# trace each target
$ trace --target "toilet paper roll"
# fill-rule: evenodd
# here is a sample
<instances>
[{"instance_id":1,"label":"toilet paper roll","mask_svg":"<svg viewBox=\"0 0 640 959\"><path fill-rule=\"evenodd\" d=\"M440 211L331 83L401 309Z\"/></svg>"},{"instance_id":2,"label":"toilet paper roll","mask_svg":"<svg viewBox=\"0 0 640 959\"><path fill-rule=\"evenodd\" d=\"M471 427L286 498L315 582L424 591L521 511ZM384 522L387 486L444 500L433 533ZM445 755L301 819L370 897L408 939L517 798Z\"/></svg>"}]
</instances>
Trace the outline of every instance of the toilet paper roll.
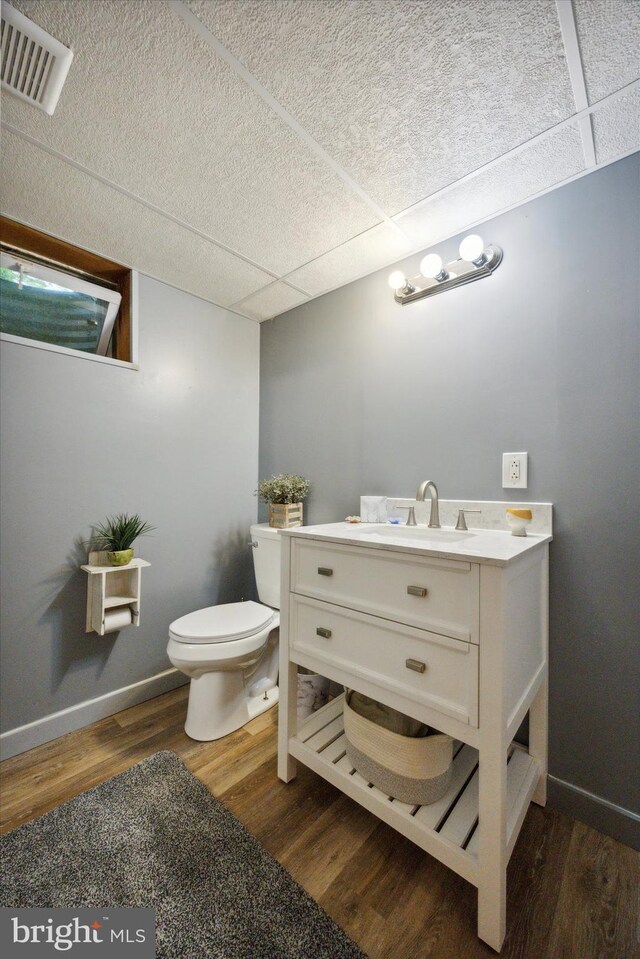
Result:
<instances>
[{"instance_id":1,"label":"toilet paper roll","mask_svg":"<svg viewBox=\"0 0 640 959\"><path fill-rule=\"evenodd\" d=\"M105 633L115 631L132 624L132 615L130 607L123 608L116 608L106 611L104 615L104 629Z\"/></svg>"}]
</instances>

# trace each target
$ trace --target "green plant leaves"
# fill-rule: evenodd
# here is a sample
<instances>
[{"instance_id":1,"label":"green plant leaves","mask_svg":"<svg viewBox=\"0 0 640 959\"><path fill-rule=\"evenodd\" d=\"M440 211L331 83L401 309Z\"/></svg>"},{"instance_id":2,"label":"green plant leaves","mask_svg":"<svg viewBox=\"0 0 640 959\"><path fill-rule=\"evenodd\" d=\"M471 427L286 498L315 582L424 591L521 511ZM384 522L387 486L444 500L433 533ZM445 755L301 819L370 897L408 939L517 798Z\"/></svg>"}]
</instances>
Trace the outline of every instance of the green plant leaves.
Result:
<instances>
[{"instance_id":1,"label":"green plant leaves","mask_svg":"<svg viewBox=\"0 0 640 959\"><path fill-rule=\"evenodd\" d=\"M92 543L98 550L115 551L129 549L138 537L155 529L156 528L143 521L139 515L119 514L113 517L108 517L104 523L95 526Z\"/></svg>"}]
</instances>

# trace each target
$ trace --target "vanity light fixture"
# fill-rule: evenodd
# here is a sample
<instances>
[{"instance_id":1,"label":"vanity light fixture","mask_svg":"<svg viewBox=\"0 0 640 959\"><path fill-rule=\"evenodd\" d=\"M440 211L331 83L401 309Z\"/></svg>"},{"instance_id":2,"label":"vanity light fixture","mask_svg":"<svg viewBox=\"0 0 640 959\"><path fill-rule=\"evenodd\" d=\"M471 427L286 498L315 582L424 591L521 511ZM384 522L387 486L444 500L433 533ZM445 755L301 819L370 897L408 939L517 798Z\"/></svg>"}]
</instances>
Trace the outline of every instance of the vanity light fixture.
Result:
<instances>
[{"instance_id":1,"label":"vanity light fixture","mask_svg":"<svg viewBox=\"0 0 640 959\"><path fill-rule=\"evenodd\" d=\"M425 256L420 263L420 274L410 280L399 270L393 272L389 278L389 286L393 289L396 302L403 304L436 294L450 288L472 282L483 277L491 275L501 263L503 256L502 249L496 245L485 245L481 237L475 234L464 237L459 247L460 258L445 264L438 254L432 253Z\"/></svg>"}]
</instances>

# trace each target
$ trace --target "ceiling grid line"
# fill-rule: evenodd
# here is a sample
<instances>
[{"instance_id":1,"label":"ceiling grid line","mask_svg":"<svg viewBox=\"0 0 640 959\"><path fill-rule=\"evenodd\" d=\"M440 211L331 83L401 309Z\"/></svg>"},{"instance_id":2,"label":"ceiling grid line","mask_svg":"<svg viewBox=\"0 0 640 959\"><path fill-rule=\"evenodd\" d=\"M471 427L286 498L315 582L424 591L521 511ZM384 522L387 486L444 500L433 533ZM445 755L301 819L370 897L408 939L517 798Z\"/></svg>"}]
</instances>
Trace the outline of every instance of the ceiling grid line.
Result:
<instances>
[{"instance_id":1,"label":"ceiling grid line","mask_svg":"<svg viewBox=\"0 0 640 959\"><path fill-rule=\"evenodd\" d=\"M15 135L52 156L68 164L72 167L100 182L157 214L166 218L209 243L263 272L276 280L281 278L276 273L233 248L217 240L185 221L111 180L94 171L63 153L28 134L4 120L0 120L0 127Z\"/></svg>"},{"instance_id":2,"label":"ceiling grid line","mask_svg":"<svg viewBox=\"0 0 640 959\"><path fill-rule=\"evenodd\" d=\"M177 225L272 277L273 281L235 302L231 308L236 308L252 295L268 289L277 282L283 282L292 289L308 297L309 293L287 279L297 271L370 231L370 228L302 264L287 273L279 275L266 267L161 208L94 171L63 153L45 144L2 119L0 127L17 136L93 178L173 222ZM462 177L395 215L400 218L425 206L467 182L488 171L505 160L516 156L564 128L591 116L600 109L640 88L640 80L635 80L592 105L588 105L578 113L569 117ZM422 249L422 245L415 248L413 244L406 254L408 256ZM595 162L588 170L599 166ZM397 257L388 262L396 262ZM572 177L564 183L576 178Z\"/></svg>"},{"instance_id":3,"label":"ceiling grid line","mask_svg":"<svg viewBox=\"0 0 640 959\"><path fill-rule=\"evenodd\" d=\"M561 33L564 45L567 65L576 108L578 115L589 106L586 88L584 70L580 50L574 9L572 0L556 0ZM582 140L585 163L588 169L594 167L596 162L595 144L590 114L586 112L579 120L579 127Z\"/></svg>"},{"instance_id":4,"label":"ceiling grid line","mask_svg":"<svg viewBox=\"0 0 640 959\"><path fill-rule=\"evenodd\" d=\"M404 239L409 240L400 227L323 147L308 132L257 79L204 25L184 4L182 0L166 0L171 10L196 32L218 56L220 56L287 125L336 175L360 197L379 218L395 231L401 234Z\"/></svg>"},{"instance_id":5,"label":"ceiling grid line","mask_svg":"<svg viewBox=\"0 0 640 959\"><path fill-rule=\"evenodd\" d=\"M306 298L309 298L309 293L293 283L288 281L284 276L276 278L271 282L255 291L244 296L232 304L232 308L239 308L241 304L249 300L257 294L262 293L270 289L279 283L283 283L291 289L300 294Z\"/></svg>"},{"instance_id":6,"label":"ceiling grid line","mask_svg":"<svg viewBox=\"0 0 640 959\"><path fill-rule=\"evenodd\" d=\"M474 170L395 215L398 219L416 211L456 189L462 184L469 182L507 160L527 151L533 146L541 142L565 128L576 124L585 118L589 119L593 113L640 88L640 80L636 80L611 94L596 103L573 115ZM326 255L337 250L369 232L373 227L337 245L319 256L300 265L288 273L282 275L278 279L293 287L288 277ZM584 174L580 173L531 196L541 195ZM406 256L424 249L424 244L416 246L412 245ZM594 164L583 172L588 172L595 167L606 166L610 161L600 164L596 163L594 157ZM624 154L614 159L620 159L629 154ZM514 207L505 207L500 213ZM477 220L473 226L485 221ZM388 262L393 263L397 261L397 257ZM441 242L443 237L433 242Z\"/></svg>"},{"instance_id":7,"label":"ceiling grid line","mask_svg":"<svg viewBox=\"0 0 640 959\"><path fill-rule=\"evenodd\" d=\"M516 156L569 126L578 124L585 119L590 122L590 116L602 108L629 94L640 87L640 80L636 80L603 98L593 105L588 105L578 113L574 114L455 181L395 215L400 218L421 208L490 170L504 161ZM493 214L497 216L570 182L597 168L623 158L630 154L626 153L600 164L595 161L582 172L563 180ZM293 270L277 279L307 296L310 294L290 281L289 277L327 255L340 249L359 237L364 236L374 227L346 240L317 257L299 265ZM404 256L410 256L425 249L424 244L415 247L414 243ZM470 222L464 229L468 229L483 224L490 217ZM446 234L429 243L430 246L447 239ZM234 306L238 307L254 293L237 301ZM385 265L390 265L398 261L397 255ZM360 279L369 273L364 272L352 279ZM323 292L328 292L339 287L332 287ZM376 269L385 269L384 264ZM272 284L261 289L268 289Z\"/></svg>"},{"instance_id":8,"label":"ceiling grid line","mask_svg":"<svg viewBox=\"0 0 640 959\"><path fill-rule=\"evenodd\" d=\"M619 99L621 99L640 88L640 80L635 80L593 104L586 107L504 153L449 184L396 214L395 217L400 218L414 212L445 195L465 183L501 164L505 160L515 157L564 129L576 123L580 124L585 118L589 119L595 113Z\"/></svg>"},{"instance_id":9,"label":"ceiling grid line","mask_svg":"<svg viewBox=\"0 0 640 959\"><path fill-rule=\"evenodd\" d=\"M586 169L531 194L516 202L490 213L485 217L471 221L463 226L458 232L465 232L480 226L486 222L548 194L559 188L574 182L595 171L622 160L638 152L636 146L627 151L598 163L593 167ZM321 294L313 295L323 295L348 284L367 277L373 272L377 272L447 240L452 235L449 231L429 241L428 247L423 244L415 245L400 259L396 256L372 271L367 270L345 281L323 290ZM297 267L294 271L279 278L275 282L284 283L288 286L304 294L309 299L313 298L311 294L295 286L288 278L301 268ZM274 284L270 284L236 302L229 308L238 310L242 303L254 296L258 293L270 288ZM327 252L333 252L352 241L348 240L339 246ZM316 261L311 260L305 266Z\"/></svg>"},{"instance_id":10,"label":"ceiling grid line","mask_svg":"<svg viewBox=\"0 0 640 959\"><path fill-rule=\"evenodd\" d=\"M280 276L261 264L257 262L199 230L195 227L161 208L74 160L61 152L47 145L5 121L1 120L0 127L54 157L120 193L133 201L141 204L155 213L168 219L184 229L252 266L271 277L272 281L240 299L230 307L224 308L234 308L257 293L268 289L278 282L286 282L286 285L305 296L310 296L307 292L296 285L285 280L285 275ZM293 269L287 276L295 272Z\"/></svg>"},{"instance_id":11,"label":"ceiling grid line","mask_svg":"<svg viewBox=\"0 0 640 959\"><path fill-rule=\"evenodd\" d=\"M365 0L312 3L244 1L170 0L125 8L117 19L106 4L97 16L70 0L41 5L52 34L65 36L79 55L58 117L49 122L4 94L0 129L5 129L7 214L28 223L41 218L41 227L72 241L76 228L88 247L119 246L118 223L127 230L126 257L132 267L258 322L397 263L435 246L637 151L636 115L640 106L637 47L640 36L640 6L629 0L601 9L582 0L559 0L531 9L528 0L513 0L503 15L485 0L489 27L463 57L445 56L453 29L444 15L426 37L416 30L402 57L394 60L398 30L408 24L411 0L380 6L372 24ZM493 71L506 92L493 121L494 108L478 104L472 79ZM109 99L103 101L102 60L87 55L106 30L113 80ZM465 117L483 131L479 147L459 159L459 131ZM446 125L428 91L438 77L444 101L460 110L459 119ZM107 161L98 144L111 134L124 102L131 103ZM435 44L429 82L414 95L416 77L422 76L425 40ZM113 205L113 228L105 233L90 204ZM424 123L403 125L407 104L424 108ZM133 36L146 46L134 69L128 57ZM469 8L462 34L473 38L478 16ZM95 136L81 139L92 112L98 111ZM51 196L43 185L54 172L61 185ZM511 55L494 64L495 40ZM74 212L74 190L87 196ZM140 136L145 123L153 123L153 136Z\"/></svg>"}]
</instances>

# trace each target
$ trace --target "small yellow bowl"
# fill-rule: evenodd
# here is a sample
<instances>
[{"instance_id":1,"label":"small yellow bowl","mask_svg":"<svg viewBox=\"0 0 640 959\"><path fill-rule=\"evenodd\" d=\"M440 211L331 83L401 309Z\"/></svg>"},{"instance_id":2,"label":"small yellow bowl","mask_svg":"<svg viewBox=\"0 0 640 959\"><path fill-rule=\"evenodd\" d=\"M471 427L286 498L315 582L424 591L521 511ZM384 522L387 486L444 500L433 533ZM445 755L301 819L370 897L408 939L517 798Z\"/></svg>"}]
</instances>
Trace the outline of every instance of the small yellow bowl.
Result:
<instances>
[{"instance_id":1,"label":"small yellow bowl","mask_svg":"<svg viewBox=\"0 0 640 959\"><path fill-rule=\"evenodd\" d=\"M532 520L532 511L529 509L507 508L506 512L521 519Z\"/></svg>"}]
</instances>

